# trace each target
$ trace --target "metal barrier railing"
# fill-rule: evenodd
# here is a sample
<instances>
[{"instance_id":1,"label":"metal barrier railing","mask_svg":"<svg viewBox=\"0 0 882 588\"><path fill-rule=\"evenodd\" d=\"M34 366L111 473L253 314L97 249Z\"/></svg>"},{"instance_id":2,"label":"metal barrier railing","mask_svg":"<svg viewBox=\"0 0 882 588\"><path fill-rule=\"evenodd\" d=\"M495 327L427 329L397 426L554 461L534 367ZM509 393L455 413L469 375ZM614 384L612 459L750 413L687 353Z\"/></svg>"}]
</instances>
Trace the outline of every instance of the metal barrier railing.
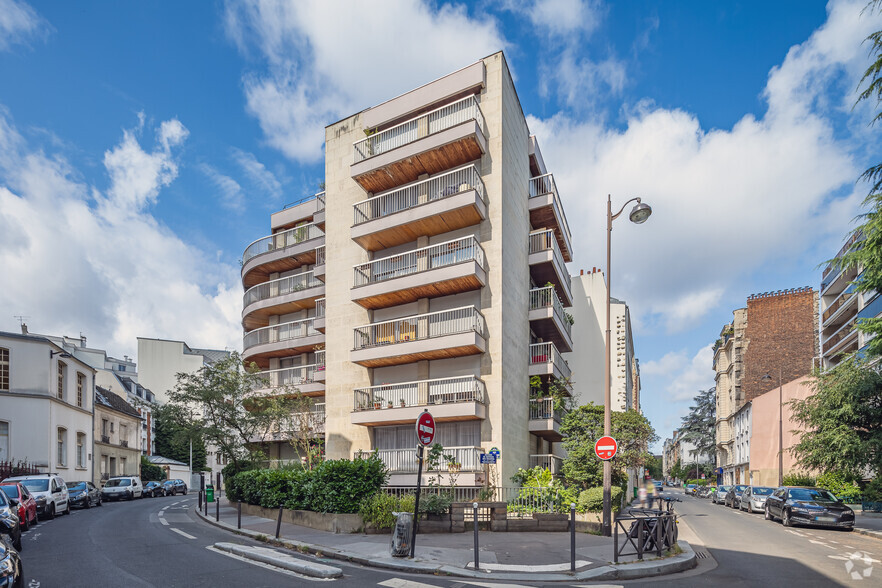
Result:
<instances>
[{"instance_id":1,"label":"metal barrier railing","mask_svg":"<svg viewBox=\"0 0 882 588\"><path fill-rule=\"evenodd\" d=\"M678 535L676 513L659 510L643 509L632 509L628 514L615 517L614 534L614 563L618 562L620 557L637 555L638 560L643 560L644 554L653 553L660 558L664 551L671 548L676 544ZM620 537L624 540L620 543Z\"/></svg>"}]
</instances>

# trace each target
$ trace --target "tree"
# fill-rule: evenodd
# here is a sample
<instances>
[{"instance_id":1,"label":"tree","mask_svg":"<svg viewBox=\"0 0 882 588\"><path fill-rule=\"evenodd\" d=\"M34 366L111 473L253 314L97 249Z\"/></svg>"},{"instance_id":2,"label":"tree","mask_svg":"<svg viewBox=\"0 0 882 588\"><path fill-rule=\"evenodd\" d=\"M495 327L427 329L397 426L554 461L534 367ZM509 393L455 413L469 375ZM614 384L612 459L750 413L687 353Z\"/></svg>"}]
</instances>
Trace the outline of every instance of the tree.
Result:
<instances>
[{"instance_id":1,"label":"tree","mask_svg":"<svg viewBox=\"0 0 882 588\"><path fill-rule=\"evenodd\" d=\"M166 479L165 473L161 467L153 464L146 458L148 457L141 455L140 472L140 477L143 482L154 481L162 481Z\"/></svg>"},{"instance_id":2,"label":"tree","mask_svg":"<svg viewBox=\"0 0 882 588\"><path fill-rule=\"evenodd\" d=\"M579 485L585 489L602 485L602 463L594 453L594 444L603 434L604 407L590 403L573 410L564 417L561 427L561 432L564 437L563 446L568 455L563 464L563 474L568 481ZM658 439L653 427L643 415L633 409L622 412L613 411L611 415L611 434L618 442L618 453L612 461L613 485L622 485L626 479L625 469L632 467L636 468L644 466L651 457L647 447Z\"/></svg>"},{"instance_id":3,"label":"tree","mask_svg":"<svg viewBox=\"0 0 882 588\"><path fill-rule=\"evenodd\" d=\"M716 403L716 392L715 388L700 391L694 398L694 403L689 409L689 413L683 417L680 432L680 438L694 445L695 449L690 451L691 456L698 461L701 456L714 457L716 444L715 437Z\"/></svg>"},{"instance_id":4,"label":"tree","mask_svg":"<svg viewBox=\"0 0 882 588\"><path fill-rule=\"evenodd\" d=\"M192 444L193 471L202 471L208 469L206 461L207 453L201 431L189 419L189 411L176 404L169 404L159 405L152 405L152 412L155 430L155 451L158 455L189 464L190 458L191 440Z\"/></svg>"},{"instance_id":5,"label":"tree","mask_svg":"<svg viewBox=\"0 0 882 588\"><path fill-rule=\"evenodd\" d=\"M861 272L859 279L855 283L856 291L866 293L882 291L882 162L870 167L861 174L860 179L870 184L870 190L863 203L869 210L858 217L862 221L852 232L849 237L855 239L855 244L838 257L830 261L833 266L843 270L857 267ZM856 105L863 101L870 101L877 110L870 123L872 125L882 120L882 50L882 29L870 35L865 41L869 43L869 56L874 60L865 72L859 85L859 92ZM855 326L858 330L869 335L882 335L882 317L860 319ZM882 336L876 336L869 341L867 352L869 356L882 356ZM871 0L864 10L870 14L882 11L882 0Z\"/></svg>"},{"instance_id":6,"label":"tree","mask_svg":"<svg viewBox=\"0 0 882 588\"><path fill-rule=\"evenodd\" d=\"M661 456L651 456L647 463L646 467L650 476L655 480L661 480L663 477L663 470L662 472L663 464Z\"/></svg>"},{"instance_id":7,"label":"tree","mask_svg":"<svg viewBox=\"0 0 882 588\"><path fill-rule=\"evenodd\" d=\"M229 460L230 471L237 472L252 467L266 458L259 445L266 441L285 415L284 400L274 396L264 397L254 395L252 391L266 387L266 381L259 373L256 365L244 366L240 355L234 351L229 357L201 368L194 374L182 373L177 374L177 384L169 396L169 404L176 406L207 442L217 447L218 452Z\"/></svg>"},{"instance_id":8,"label":"tree","mask_svg":"<svg viewBox=\"0 0 882 588\"><path fill-rule=\"evenodd\" d=\"M809 381L813 394L802 400L791 400L790 405L794 421L800 425L798 443L789 450L803 468L825 472L834 471L859 479L865 471L882 471L882 376L876 367L868 366L868 360L857 356L852 356L826 372L815 370Z\"/></svg>"},{"instance_id":9,"label":"tree","mask_svg":"<svg viewBox=\"0 0 882 588\"><path fill-rule=\"evenodd\" d=\"M314 411L315 403L311 398L302 394L298 389L286 387L278 408L284 415L281 420L280 430L287 434L289 443L301 458L305 458L304 467L310 470L322 460L324 445L323 440L316 435L319 424L317 420L318 416Z\"/></svg>"}]
</instances>

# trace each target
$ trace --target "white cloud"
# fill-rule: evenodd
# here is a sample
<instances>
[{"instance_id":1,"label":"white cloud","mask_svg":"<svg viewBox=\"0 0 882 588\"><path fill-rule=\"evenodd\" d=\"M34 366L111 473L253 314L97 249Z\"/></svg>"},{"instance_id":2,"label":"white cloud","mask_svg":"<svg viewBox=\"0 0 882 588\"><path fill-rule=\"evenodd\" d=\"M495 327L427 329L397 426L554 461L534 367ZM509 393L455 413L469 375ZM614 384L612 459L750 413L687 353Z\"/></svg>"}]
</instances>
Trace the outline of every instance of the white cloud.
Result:
<instances>
[{"instance_id":1,"label":"white cloud","mask_svg":"<svg viewBox=\"0 0 882 588\"><path fill-rule=\"evenodd\" d=\"M240 347L241 333L238 317L242 302L237 268L221 263L177 237L144 209L155 201L162 187L172 182L178 172L172 148L181 144L187 132L178 121L165 121L158 130L156 148L149 153L137 142L136 129L124 131L120 143L106 152L104 162L111 183L105 194L80 179L80 174L59 155L50 155L28 144L12 123L7 111L0 109L0 247L4 252L4 286L0 290L0 308L30 316L31 331L52 334L86 333L93 344L107 348L111 353L135 355L136 336L181 338L198 347Z\"/></svg>"},{"instance_id":2,"label":"white cloud","mask_svg":"<svg viewBox=\"0 0 882 588\"><path fill-rule=\"evenodd\" d=\"M282 187L281 183L272 172L267 169L264 164L257 160L256 156L251 153L243 151L239 149L233 148L232 153L233 158L242 169L251 182L259 189L273 198L278 199L282 193Z\"/></svg>"},{"instance_id":3,"label":"white cloud","mask_svg":"<svg viewBox=\"0 0 882 588\"><path fill-rule=\"evenodd\" d=\"M229 210L236 212L240 212L244 210L244 199L242 189L239 183L232 178L219 172L216 168L207 164L200 164L198 168L212 183L216 187L220 194L220 201L221 205Z\"/></svg>"},{"instance_id":4,"label":"white cloud","mask_svg":"<svg viewBox=\"0 0 882 588\"><path fill-rule=\"evenodd\" d=\"M819 262L835 252L863 198L853 183L861 171L854 154L879 146L861 132L843 137L833 125L833 117L861 117L849 110L854 88L866 63L866 52L859 40L880 26L880 19L860 18L861 1L831 5L829 21L800 46L792 48L781 66L771 70L765 93L770 108L760 120L748 114L730 129L705 131L694 114L659 108L646 101L625 109L626 124L623 129L607 128L602 122L576 119L560 114L544 120L530 118L529 127L539 138L545 160L554 174L573 226L576 264L588 268L605 257L604 220L607 194L613 194L614 210L636 195L652 206L655 214L643 226L632 226L625 218L615 221L613 235L613 295L627 299L640 324L662 324L671 332L695 327L733 289L743 300L743 282L765 264L783 264L815 254Z\"/></svg>"},{"instance_id":5,"label":"white cloud","mask_svg":"<svg viewBox=\"0 0 882 588\"><path fill-rule=\"evenodd\" d=\"M506 44L495 22L489 18L471 18L463 5L448 4L437 7L415 0L403 0L378 3L346 3L327 1L293 2L251 0L227 5L225 23L228 36L245 54L255 50L266 68L245 75L244 86L248 111L256 117L268 143L292 159L308 162L318 161L322 156L324 128L327 124L472 63L477 59L504 48Z\"/></svg>"},{"instance_id":6,"label":"white cloud","mask_svg":"<svg viewBox=\"0 0 882 588\"><path fill-rule=\"evenodd\" d=\"M52 27L41 17L27 3L16 0L0 0L0 51L7 51L15 44L26 44L30 38L46 35Z\"/></svg>"},{"instance_id":7,"label":"white cloud","mask_svg":"<svg viewBox=\"0 0 882 588\"><path fill-rule=\"evenodd\" d=\"M577 33L592 34L598 27L602 19L602 10L600 2L587 0L535 0L531 2L519 2L515 0L507 4L507 8L527 15L533 25L540 28L550 36L555 35L570 35Z\"/></svg>"},{"instance_id":8,"label":"white cloud","mask_svg":"<svg viewBox=\"0 0 882 588\"><path fill-rule=\"evenodd\" d=\"M657 385L653 388L663 388L665 393L665 403L673 403L690 402L700 390L706 390L714 386L713 357L713 352L711 344L701 348L690 358L685 350L670 352L659 360L646 362L641 364L641 375L652 376Z\"/></svg>"}]
</instances>

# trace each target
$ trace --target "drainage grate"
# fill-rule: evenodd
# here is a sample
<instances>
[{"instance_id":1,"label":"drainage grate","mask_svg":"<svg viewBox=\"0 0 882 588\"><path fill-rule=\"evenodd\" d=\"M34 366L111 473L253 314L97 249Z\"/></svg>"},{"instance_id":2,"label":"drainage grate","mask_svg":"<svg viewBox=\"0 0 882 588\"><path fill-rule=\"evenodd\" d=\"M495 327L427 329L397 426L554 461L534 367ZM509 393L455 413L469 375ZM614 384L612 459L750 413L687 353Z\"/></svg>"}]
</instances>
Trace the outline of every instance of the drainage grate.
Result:
<instances>
[{"instance_id":1,"label":"drainage grate","mask_svg":"<svg viewBox=\"0 0 882 588\"><path fill-rule=\"evenodd\" d=\"M701 550L694 550L697 559L705 559L709 558L709 554L707 551Z\"/></svg>"}]
</instances>

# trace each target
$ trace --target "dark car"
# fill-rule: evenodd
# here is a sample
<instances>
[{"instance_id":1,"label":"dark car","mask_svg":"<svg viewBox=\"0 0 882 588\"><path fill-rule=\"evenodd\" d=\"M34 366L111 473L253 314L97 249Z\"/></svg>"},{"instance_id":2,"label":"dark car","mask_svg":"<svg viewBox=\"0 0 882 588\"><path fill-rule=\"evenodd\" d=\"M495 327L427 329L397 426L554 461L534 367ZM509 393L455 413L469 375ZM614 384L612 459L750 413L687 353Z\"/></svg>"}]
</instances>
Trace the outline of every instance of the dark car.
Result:
<instances>
[{"instance_id":1,"label":"dark car","mask_svg":"<svg viewBox=\"0 0 882 588\"><path fill-rule=\"evenodd\" d=\"M146 483L143 490L142 497L150 497L165 496L165 491L163 485L156 481L152 481Z\"/></svg>"},{"instance_id":2,"label":"dark car","mask_svg":"<svg viewBox=\"0 0 882 588\"><path fill-rule=\"evenodd\" d=\"M186 495L188 491L187 485L183 480L179 479L173 479L171 480L166 480L162 485L165 491L165 495L171 495L173 496L179 493Z\"/></svg>"},{"instance_id":3,"label":"dark car","mask_svg":"<svg viewBox=\"0 0 882 588\"><path fill-rule=\"evenodd\" d=\"M24 588L24 579L22 563L19 554L3 533L6 527L4 520L0 519L0 586L7 588Z\"/></svg>"},{"instance_id":4,"label":"dark car","mask_svg":"<svg viewBox=\"0 0 882 588\"><path fill-rule=\"evenodd\" d=\"M27 531L32 524L37 524L38 521L36 500L30 493L25 486L15 482L0 484L0 489L10 500L13 504L18 506L18 515L23 531Z\"/></svg>"},{"instance_id":5,"label":"dark car","mask_svg":"<svg viewBox=\"0 0 882 588\"><path fill-rule=\"evenodd\" d=\"M85 508L90 508L94 505L101 506L102 502L101 490L90 482L67 482L70 503L72 507Z\"/></svg>"},{"instance_id":6,"label":"dark car","mask_svg":"<svg viewBox=\"0 0 882 588\"><path fill-rule=\"evenodd\" d=\"M745 485L734 485L729 490L726 495L724 503L732 508L740 508L741 497L744 491L749 486Z\"/></svg>"},{"instance_id":7,"label":"dark car","mask_svg":"<svg viewBox=\"0 0 882 588\"><path fill-rule=\"evenodd\" d=\"M810 487L779 487L772 495L767 498L764 511L766 520L780 519L784 526L790 527L796 525L825 526L843 528L849 531L853 530L855 519L854 511L840 501L828 490Z\"/></svg>"},{"instance_id":8,"label":"dark car","mask_svg":"<svg viewBox=\"0 0 882 588\"><path fill-rule=\"evenodd\" d=\"M13 505L12 503L4 492L0 492L0 533L8 535L14 548L19 551L22 551L21 527L18 515L18 510L17 505Z\"/></svg>"}]
</instances>

